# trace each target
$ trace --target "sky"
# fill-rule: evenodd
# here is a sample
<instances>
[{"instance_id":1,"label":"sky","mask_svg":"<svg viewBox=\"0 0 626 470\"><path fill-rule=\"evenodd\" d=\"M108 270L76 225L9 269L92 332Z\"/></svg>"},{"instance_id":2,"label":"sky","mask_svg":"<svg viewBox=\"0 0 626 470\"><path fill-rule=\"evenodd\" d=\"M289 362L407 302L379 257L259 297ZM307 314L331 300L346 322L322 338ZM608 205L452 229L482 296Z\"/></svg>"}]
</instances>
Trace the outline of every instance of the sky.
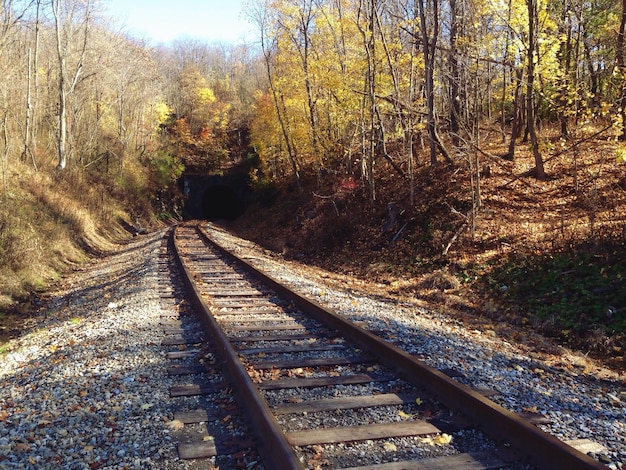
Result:
<instances>
[{"instance_id":1,"label":"sky","mask_svg":"<svg viewBox=\"0 0 626 470\"><path fill-rule=\"evenodd\" d=\"M255 36L252 25L247 22L242 13L244 0L108 0L103 3L108 10L109 16L117 19L126 32L138 38L145 39L152 44L168 43L175 39L186 38L200 39L215 42L238 44L244 42L249 44L255 41Z\"/></svg>"}]
</instances>

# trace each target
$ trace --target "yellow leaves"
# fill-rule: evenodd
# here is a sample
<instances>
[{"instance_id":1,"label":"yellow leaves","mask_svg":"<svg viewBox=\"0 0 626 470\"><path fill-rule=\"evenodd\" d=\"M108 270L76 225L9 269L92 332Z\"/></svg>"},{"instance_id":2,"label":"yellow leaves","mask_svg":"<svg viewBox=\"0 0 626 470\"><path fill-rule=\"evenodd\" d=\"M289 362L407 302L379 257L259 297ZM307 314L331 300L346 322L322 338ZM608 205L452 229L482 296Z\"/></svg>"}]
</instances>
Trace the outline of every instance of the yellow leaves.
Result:
<instances>
[{"instance_id":1,"label":"yellow leaves","mask_svg":"<svg viewBox=\"0 0 626 470\"><path fill-rule=\"evenodd\" d=\"M394 444L390 442L385 442L383 445L383 449L388 452L393 452L397 451L397 446Z\"/></svg>"},{"instance_id":2,"label":"yellow leaves","mask_svg":"<svg viewBox=\"0 0 626 470\"><path fill-rule=\"evenodd\" d=\"M619 165L620 164L626 163L626 146L624 145L619 145L616 149L615 151L616 155L616 161Z\"/></svg>"},{"instance_id":3,"label":"yellow leaves","mask_svg":"<svg viewBox=\"0 0 626 470\"><path fill-rule=\"evenodd\" d=\"M216 99L215 95L212 89L208 87L203 87L198 89L197 93L199 102L199 104L204 105L208 105L214 103Z\"/></svg>"},{"instance_id":4,"label":"yellow leaves","mask_svg":"<svg viewBox=\"0 0 626 470\"><path fill-rule=\"evenodd\" d=\"M142 411L146 411L151 409L155 405L152 403L145 403L140 406L140 410Z\"/></svg>"},{"instance_id":5,"label":"yellow leaves","mask_svg":"<svg viewBox=\"0 0 626 470\"><path fill-rule=\"evenodd\" d=\"M412 419L413 417L413 415L405 413L404 411L400 410L399 412L398 410L398 415L401 419L405 420Z\"/></svg>"},{"instance_id":6,"label":"yellow leaves","mask_svg":"<svg viewBox=\"0 0 626 470\"><path fill-rule=\"evenodd\" d=\"M444 446L450 444L452 440L452 436L445 433L440 434L434 437L424 438L420 441L424 444L435 446Z\"/></svg>"},{"instance_id":7,"label":"yellow leaves","mask_svg":"<svg viewBox=\"0 0 626 470\"><path fill-rule=\"evenodd\" d=\"M423 400L422 399L418 397L415 401L418 406L422 405L423 404Z\"/></svg>"},{"instance_id":8,"label":"yellow leaves","mask_svg":"<svg viewBox=\"0 0 626 470\"><path fill-rule=\"evenodd\" d=\"M184 424L182 421L175 419L171 421L170 421L167 423L166 424L167 427L173 430L180 430L184 428Z\"/></svg>"},{"instance_id":9,"label":"yellow leaves","mask_svg":"<svg viewBox=\"0 0 626 470\"><path fill-rule=\"evenodd\" d=\"M165 123L169 117L172 111L167 104L163 101L158 101L153 104L153 114L155 122L157 126Z\"/></svg>"},{"instance_id":10,"label":"yellow leaves","mask_svg":"<svg viewBox=\"0 0 626 470\"><path fill-rule=\"evenodd\" d=\"M452 436L449 435L445 433L435 436L435 440L434 438L436 444L441 446L445 445L450 444L452 440Z\"/></svg>"}]
</instances>

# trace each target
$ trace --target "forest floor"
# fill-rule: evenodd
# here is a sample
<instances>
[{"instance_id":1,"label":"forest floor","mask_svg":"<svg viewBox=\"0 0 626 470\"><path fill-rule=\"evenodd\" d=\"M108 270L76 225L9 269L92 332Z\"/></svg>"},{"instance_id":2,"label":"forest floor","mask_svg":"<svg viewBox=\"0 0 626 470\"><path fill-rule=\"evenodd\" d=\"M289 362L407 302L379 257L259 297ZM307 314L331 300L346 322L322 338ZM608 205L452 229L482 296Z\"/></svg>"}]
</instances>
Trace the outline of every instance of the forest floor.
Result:
<instances>
[{"instance_id":1,"label":"forest floor","mask_svg":"<svg viewBox=\"0 0 626 470\"><path fill-rule=\"evenodd\" d=\"M626 164L616 161L616 142L600 134L592 139L564 140L555 135L542 143L547 179L541 182L529 173L535 165L525 143L519 145L514 162L499 157L507 152L504 144L498 142L488 146L478 155L480 172L480 207L472 214L472 199L477 193L469 171L469 156L450 165L419 165L414 182L414 205L410 203L410 183L382 160L377 164L376 201L369 202L359 181L331 171L319 178L302 181L300 189L292 182L266 188L265 196L232 225L234 231L285 258L301 262L304 269L320 268L336 273L332 282L354 285L375 295L396 296L463 319L476 327L521 341L541 342L540 335L601 359L613 367L626 370Z\"/></svg>"}]
</instances>

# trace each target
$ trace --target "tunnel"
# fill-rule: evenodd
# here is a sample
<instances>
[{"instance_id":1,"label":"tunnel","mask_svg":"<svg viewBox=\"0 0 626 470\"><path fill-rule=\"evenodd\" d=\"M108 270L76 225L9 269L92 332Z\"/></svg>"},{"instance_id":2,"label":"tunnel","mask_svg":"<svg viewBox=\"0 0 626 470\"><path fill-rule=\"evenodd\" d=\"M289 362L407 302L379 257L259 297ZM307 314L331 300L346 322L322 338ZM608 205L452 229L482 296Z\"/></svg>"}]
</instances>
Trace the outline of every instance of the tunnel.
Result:
<instances>
[{"instance_id":1,"label":"tunnel","mask_svg":"<svg viewBox=\"0 0 626 470\"><path fill-rule=\"evenodd\" d=\"M234 189L226 185L219 184L206 188L202 197L202 206L203 218L210 221L223 220L234 220L244 213L245 208L245 204Z\"/></svg>"}]
</instances>

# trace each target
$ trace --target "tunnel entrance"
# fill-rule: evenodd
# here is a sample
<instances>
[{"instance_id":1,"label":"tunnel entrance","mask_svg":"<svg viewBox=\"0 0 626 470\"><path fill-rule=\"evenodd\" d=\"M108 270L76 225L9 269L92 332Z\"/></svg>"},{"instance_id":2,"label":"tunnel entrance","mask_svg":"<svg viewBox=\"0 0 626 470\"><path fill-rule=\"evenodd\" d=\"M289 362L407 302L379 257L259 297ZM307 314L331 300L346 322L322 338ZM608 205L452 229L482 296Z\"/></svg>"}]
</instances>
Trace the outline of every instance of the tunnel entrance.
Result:
<instances>
[{"instance_id":1,"label":"tunnel entrance","mask_svg":"<svg viewBox=\"0 0 626 470\"><path fill-rule=\"evenodd\" d=\"M210 221L214 221L222 219L229 220L234 220L243 214L245 207L244 203L234 189L225 185L215 185L207 188L203 194L202 203L203 218Z\"/></svg>"},{"instance_id":2,"label":"tunnel entrance","mask_svg":"<svg viewBox=\"0 0 626 470\"><path fill-rule=\"evenodd\" d=\"M246 202L250 191L248 184L247 177L214 175L188 175L181 177L180 183L186 197L185 205L183 211L183 216L185 220L202 219L211 221L222 220L234 220L243 214L247 206Z\"/></svg>"}]
</instances>

